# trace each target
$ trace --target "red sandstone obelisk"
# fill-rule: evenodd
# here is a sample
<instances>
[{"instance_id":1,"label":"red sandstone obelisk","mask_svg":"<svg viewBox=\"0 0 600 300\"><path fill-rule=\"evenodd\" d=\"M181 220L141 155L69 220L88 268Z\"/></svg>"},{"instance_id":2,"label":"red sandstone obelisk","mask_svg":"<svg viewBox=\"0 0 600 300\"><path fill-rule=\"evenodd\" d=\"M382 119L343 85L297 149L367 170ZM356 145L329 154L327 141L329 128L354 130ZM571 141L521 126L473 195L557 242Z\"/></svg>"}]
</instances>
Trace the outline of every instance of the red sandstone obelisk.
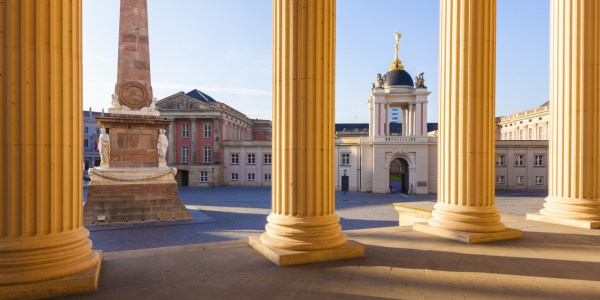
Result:
<instances>
[{"instance_id":1,"label":"red sandstone obelisk","mask_svg":"<svg viewBox=\"0 0 600 300\"><path fill-rule=\"evenodd\" d=\"M154 222L195 220L178 197L177 183L174 179L177 169L167 167L166 158L168 141L164 130L171 122L161 117L155 106L156 100L153 96L151 84L147 8L147 0L121 0L118 57L118 72L112 106L104 117L95 117L103 132L99 138L99 149L101 156L101 165L89 171L91 181L88 187L87 203L84 207L84 223L85 227Z\"/></svg>"},{"instance_id":2,"label":"red sandstone obelisk","mask_svg":"<svg viewBox=\"0 0 600 300\"><path fill-rule=\"evenodd\" d=\"M120 104L133 108L140 108L149 106L153 95L151 83L148 23L147 0L121 0L120 11L119 42L117 82L115 88L115 93L119 98Z\"/></svg>"}]
</instances>

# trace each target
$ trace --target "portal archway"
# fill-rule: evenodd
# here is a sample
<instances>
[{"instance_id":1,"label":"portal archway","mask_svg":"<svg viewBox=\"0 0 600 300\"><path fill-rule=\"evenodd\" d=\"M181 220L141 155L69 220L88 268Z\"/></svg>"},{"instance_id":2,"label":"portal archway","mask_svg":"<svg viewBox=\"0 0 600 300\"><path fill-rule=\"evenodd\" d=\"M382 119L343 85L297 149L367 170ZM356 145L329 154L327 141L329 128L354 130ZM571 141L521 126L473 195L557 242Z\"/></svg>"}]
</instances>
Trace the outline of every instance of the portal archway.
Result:
<instances>
[{"instance_id":1,"label":"portal archway","mask_svg":"<svg viewBox=\"0 0 600 300\"><path fill-rule=\"evenodd\" d=\"M401 154L390 157L386 162L385 167L385 178L387 179L385 193L391 193L395 192L406 193L408 194L413 193L415 176L415 169L416 165L413 159L406 155Z\"/></svg>"},{"instance_id":2,"label":"portal archway","mask_svg":"<svg viewBox=\"0 0 600 300\"><path fill-rule=\"evenodd\" d=\"M390 193L401 192L406 193L410 192L409 180L410 176L409 165L405 159L401 157L397 157L391 160L389 168L389 185Z\"/></svg>"}]
</instances>

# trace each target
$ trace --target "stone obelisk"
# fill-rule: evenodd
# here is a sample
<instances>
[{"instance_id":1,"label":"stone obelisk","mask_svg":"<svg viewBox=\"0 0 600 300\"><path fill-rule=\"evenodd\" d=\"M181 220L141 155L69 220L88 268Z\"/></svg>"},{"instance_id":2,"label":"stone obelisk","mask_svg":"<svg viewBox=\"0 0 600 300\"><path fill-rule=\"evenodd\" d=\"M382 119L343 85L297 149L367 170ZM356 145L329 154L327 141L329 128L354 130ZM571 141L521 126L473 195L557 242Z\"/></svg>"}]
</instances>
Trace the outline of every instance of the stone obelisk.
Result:
<instances>
[{"instance_id":1,"label":"stone obelisk","mask_svg":"<svg viewBox=\"0 0 600 300\"><path fill-rule=\"evenodd\" d=\"M177 183L174 179L177 169L167 167L165 158L168 146L168 140L165 134L165 129L171 122L161 117L155 106L156 100L153 96L151 84L147 8L147 0L121 0L120 15L118 72L115 93L112 97L112 106L104 117L95 117L103 132L99 138L99 148L101 156L101 165L89 171L91 182L88 188L87 202L84 208L84 225L89 226L99 226L168 221L194 220L178 197Z\"/></svg>"},{"instance_id":2,"label":"stone obelisk","mask_svg":"<svg viewBox=\"0 0 600 300\"><path fill-rule=\"evenodd\" d=\"M151 84L148 24L147 1L131 1L121 0L120 13L119 42L117 82L115 86L115 95L118 96L120 104L133 109L146 107L149 106L153 95Z\"/></svg>"}]
</instances>

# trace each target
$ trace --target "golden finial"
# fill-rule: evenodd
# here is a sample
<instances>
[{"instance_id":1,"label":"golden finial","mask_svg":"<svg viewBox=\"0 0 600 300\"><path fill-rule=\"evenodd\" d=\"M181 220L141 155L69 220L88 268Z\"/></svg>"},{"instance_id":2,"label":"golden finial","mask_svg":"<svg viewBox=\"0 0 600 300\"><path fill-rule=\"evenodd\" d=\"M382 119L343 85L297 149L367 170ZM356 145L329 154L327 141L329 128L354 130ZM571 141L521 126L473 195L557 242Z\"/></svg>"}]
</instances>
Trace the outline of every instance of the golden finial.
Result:
<instances>
[{"instance_id":1,"label":"golden finial","mask_svg":"<svg viewBox=\"0 0 600 300\"><path fill-rule=\"evenodd\" d=\"M396 49L395 55L395 59L389 69L390 70L398 69L403 70L404 70L404 67L398 57L399 43L400 37L401 39L401 34L398 33L398 31L395 32L396 36L396 40L395 51Z\"/></svg>"}]
</instances>

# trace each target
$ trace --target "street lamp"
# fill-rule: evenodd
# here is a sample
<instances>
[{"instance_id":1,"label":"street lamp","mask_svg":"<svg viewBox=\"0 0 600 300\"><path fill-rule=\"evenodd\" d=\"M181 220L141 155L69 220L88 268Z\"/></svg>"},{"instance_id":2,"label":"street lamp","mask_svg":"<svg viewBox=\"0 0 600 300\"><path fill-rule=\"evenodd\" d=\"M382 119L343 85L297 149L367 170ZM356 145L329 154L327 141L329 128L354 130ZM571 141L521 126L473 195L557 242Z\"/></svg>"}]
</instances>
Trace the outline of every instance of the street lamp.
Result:
<instances>
[{"instance_id":1,"label":"street lamp","mask_svg":"<svg viewBox=\"0 0 600 300\"><path fill-rule=\"evenodd\" d=\"M345 169L343 170L344 174L342 178L342 188L345 195L346 193L346 192L349 187L345 185L349 185L349 182L346 175L347 170Z\"/></svg>"},{"instance_id":2,"label":"street lamp","mask_svg":"<svg viewBox=\"0 0 600 300\"><path fill-rule=\"evenodd\" d=\"M214 189L214 179L215 181L214 174L214 167L212 167L212 177L213 177L212 181L213 185L212 183L212 189Z\"/></svg>"}]
</instances>

